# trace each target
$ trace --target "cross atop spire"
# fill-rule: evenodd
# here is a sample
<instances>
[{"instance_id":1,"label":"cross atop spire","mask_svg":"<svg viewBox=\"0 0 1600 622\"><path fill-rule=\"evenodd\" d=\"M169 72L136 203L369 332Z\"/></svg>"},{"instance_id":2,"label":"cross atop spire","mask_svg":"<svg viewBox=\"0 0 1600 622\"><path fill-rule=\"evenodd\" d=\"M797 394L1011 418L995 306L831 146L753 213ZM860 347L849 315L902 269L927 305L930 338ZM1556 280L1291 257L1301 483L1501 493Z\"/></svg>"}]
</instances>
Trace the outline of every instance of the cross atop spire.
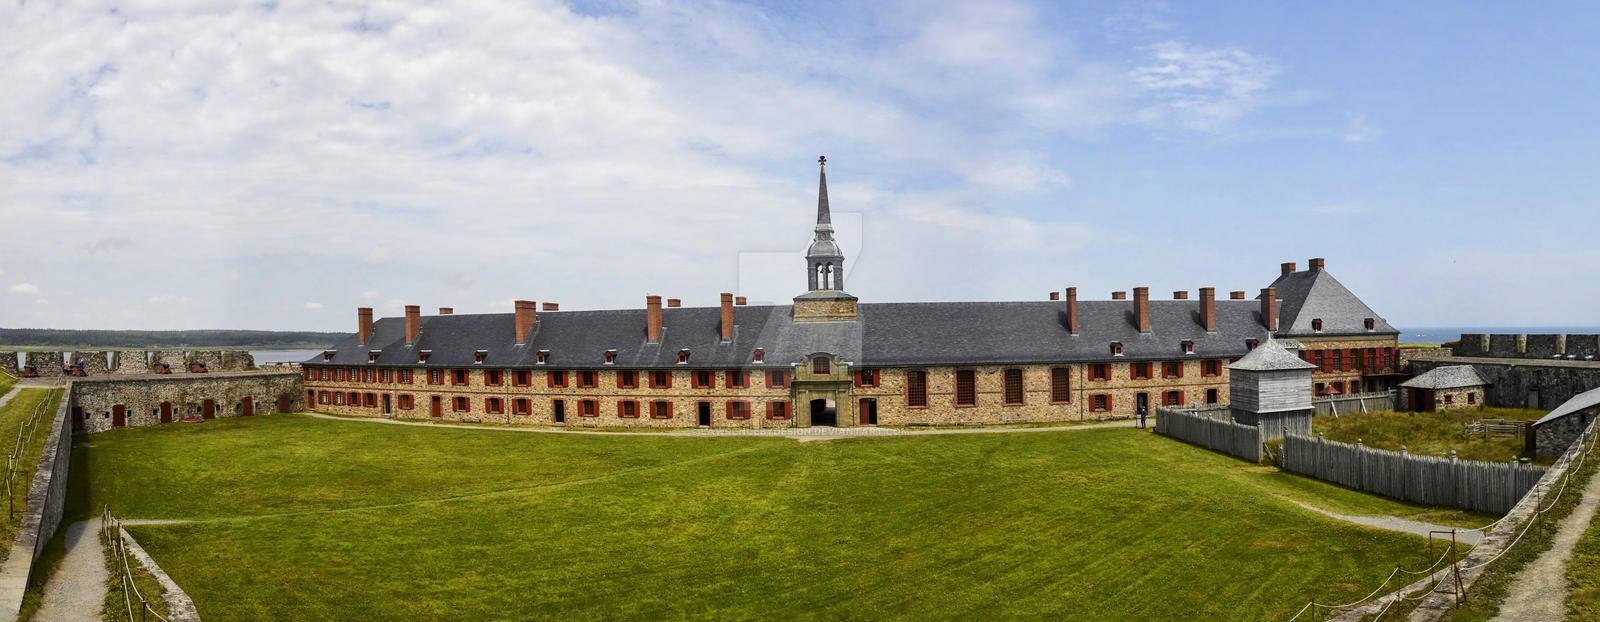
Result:
<instances>
[{"instance_id":1,"label":"cross atop spire","mask_svg":"<svg viewBox=\"0 0 1600 622\"><path fill-rule=\"evenodd\" d=\"M817 211L817 218L814 230L814 240L807 252L807 257L810 274L808 281L811 291L841 289L843 284L843 256L833 237L834 230L832 226L825 171L826 156L819 156L818 160L820 169Z\"/></svg>"},{"instance_id":2,"label":"cross atop spire","mask_svg":"<svg viewBox=\"0 0 1600 622\"><path fill-rule=\"evenodd\" d=\"M827 191L825 166L826 162L826 156L819 156L820 175L816 233L820 239L831 239L832 235L831 218ZM826 224L826 230L823 229Z\"/></svg>"}]
</instances>

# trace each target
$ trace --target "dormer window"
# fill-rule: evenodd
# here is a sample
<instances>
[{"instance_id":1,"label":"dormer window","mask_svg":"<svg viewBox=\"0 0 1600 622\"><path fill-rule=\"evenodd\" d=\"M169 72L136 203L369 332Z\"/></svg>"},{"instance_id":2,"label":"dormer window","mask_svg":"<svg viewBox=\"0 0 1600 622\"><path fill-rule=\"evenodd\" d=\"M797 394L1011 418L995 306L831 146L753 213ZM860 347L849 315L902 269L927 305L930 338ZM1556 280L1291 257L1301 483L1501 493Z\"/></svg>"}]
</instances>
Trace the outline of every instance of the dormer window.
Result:
<instances>
[{"instance_id":1,"label":"dormer window","mask_svg":"<svg viewBox=\"0 0 1600 622\"><path fill-rule=\"evenodd\" d=\"M617 352L616 350L612 349L613 350L608 350L603 353L603 359L605 364L609 365L614 364Z\"/></svg>"},{"instance_id":2,"label":"dormer window","mask_svg":"<svg viewBox=\"0 0 1600 622\"><path fill-rule=\"evenodd\" d=\"M1183 340L1180 345L1184 354L1194 354L1194 342L1191 340Z\"/></svg>"},{"instance_id":3,"label":"dormer window","mask_svg":"<svg viewBox=\"0 0 1600 622\"><path fill-rule=\"evenodd\" d=\"M1323 322L1321 318L1316 318L1312 320L1312 327L1313 331L1320 332L1323 330Z\"/></svg>"},{"instance_id":4,"label":"dormer window","mask_svg":"<svg viewBox=\"0 0 1600 622\"><path fill-rule=\"evenodd\" d=\"M487 350L476 350L474 356L474 362L479 364L483 363L487 356Z\"/></svg>"},{"instance_id":5,"label":"dormer window","mask_svg":"<svg viewBox=\"0 0 1600 622\"><path fill-rule=\"evenodd\" d=\"M542 365L546 363L549 354L549 350L539 350L536 354L536 364Z\"/></svg>"},{"instance_id":6,"label":"dormer window","mask_svg":"<svg viewBox=\"0 0 1600 622\"><path fill-rule=\"evenodd\" d=\"M431 350L421 350L418 355L418 359L419 363L426 363L431 356Z\"/></svg>"},{"instance_id":7,"label":"dormer window","mask_svg":"<svg viewBox=\"0 0 1600 622\"><path fill-rule=\"evenodd\" d=\"M686 348L678 350L677 359L678 364L685 364L688 362L690 354L690 350Z\"/></svg>"},{"instance_id":8,"label":"dormer window","mask_svg":"<svg viewBox=\"0 0 1600 622\"><path fill-rule=\"evenodd\" d=\"M326 350L322 353L322 357L324 361L330 361L336 353L336 350Z\"/></svg>"},{"instance_id":9,"label":"dormer window","mask_svg":"<svg viewBox=\"0 0 1600 622\"><path fill-rule=\"evenodd\" d=\"M825 356L819 356L814 358L813 363L813 373L816 375L826 375L830 374L830 360Z\"/></svg>"},{"instance_id":10,"label":"dormer window","mask_svg":"<svg viewBox=\"0 0 1600 622\"><path fill-rule=\"evenodd\" d=\"M1364 328L1369 331L1375 329L1375 318L1364 318Z\"/></svg>"},{"instance_id":11,"label":"dormer window","mask_svg":"<svg viewBox=\"0 0 1600 622\"><path fill-rule=\"evenodd\" d=\"M1247 349L1252 351L1257 348L1259 344L1259 339L1251 338L1246 340Z\"/></svg>"},{"instance_id":12,"label":"dormer window","mask_svg":"<svg viewBox=\"0 0 1600 622\"><path fill-rule=\"evenodd\" d=\"M381 350L372 350L368 352L368 363L375 363L381 354Z\"/></svg>"},{"instance_id":13,"label":"dormer window","mask_svg":"<svg viewBox=\"0 0 1600 622\"><path fill-rule=\"evenodd\" d=\"M1113 356L1119 356L1123 355L1123 344L1119 341L1115 341L1110 343L1110 351Z\"/></svg>"},{"instance_id":14,"label":"dormer window","mask_svg":"<svg viewBox=\"0 0 1600 622\"><path fill-rule=\"evenodd\" d=\"M762 363L764 360L764 352L762 348L756 348L753 353L752 361L755 363Z\"/></svg>"}]
</instances>

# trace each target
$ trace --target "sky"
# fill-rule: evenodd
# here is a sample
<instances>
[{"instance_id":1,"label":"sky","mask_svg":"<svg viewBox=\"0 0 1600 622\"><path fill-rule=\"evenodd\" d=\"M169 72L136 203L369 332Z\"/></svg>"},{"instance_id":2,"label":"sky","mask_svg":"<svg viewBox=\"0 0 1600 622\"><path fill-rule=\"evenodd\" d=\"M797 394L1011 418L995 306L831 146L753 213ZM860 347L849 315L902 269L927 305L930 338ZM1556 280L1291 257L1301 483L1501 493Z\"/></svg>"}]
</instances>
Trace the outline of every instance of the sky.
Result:
<instances>
[{"instance_id":1,"label":"sky","mask_svg":"<svg viewBox=\"0 0 1600 622\"><path fill-rule=\"evenodd\" d=\"M1278 275L1280 262L1326 257L1328 270L1397 327L1594 325L1600 301L1599 128L1597 3L1303 3L825 2L581 2L458 0L447 2L6 2L0 6L0 327L354 330L356 306L395 316L406 303L470 313L511 312L513 299L560 302L563 309L641 308L648 293L711 306L723 290L778 304L805 291L804 251L815 215L818 155L827 155L831 204L846 252L846 287L863 301L1038 300L1071 285L1087 300L1146 285L1157 299L1206 286L1256 293Z\"/></svg>"}]
</instances>

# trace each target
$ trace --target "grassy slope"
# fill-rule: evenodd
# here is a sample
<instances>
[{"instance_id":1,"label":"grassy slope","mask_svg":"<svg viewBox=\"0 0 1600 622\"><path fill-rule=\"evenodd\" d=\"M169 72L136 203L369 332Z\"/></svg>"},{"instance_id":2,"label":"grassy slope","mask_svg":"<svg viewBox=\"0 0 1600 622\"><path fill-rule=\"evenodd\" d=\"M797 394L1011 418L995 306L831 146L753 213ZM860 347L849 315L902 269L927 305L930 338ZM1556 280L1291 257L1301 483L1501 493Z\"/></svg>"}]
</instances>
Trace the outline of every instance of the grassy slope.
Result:
<instances>
[{"instance_id":1,"label":"grassy slope","mask_svg":"<svg viewBox=\"0 0 1600 622\"><path fill-rule=\"evenodd\" d=\"M0 371L0 396L2 396L11 390L17 380L6 372Z\"/></svg>"},{"instance_id":2,"label":"grassy slope","mask_svg":"<svg viewBox=\"0 0 1600 622\"><path fill-rule=\"evenodd\" d=\"M1573 556L1569 559L1566 572L1568 583L1568 620L1600 620L1600 520L1592 520L1588 528L1574 549Z\"/></svg>"},{"instance_id":3,"label":"grassy slope","mask_svg":"<svg viewBox=\"0 0 1600 622\"><path fill-rule=\"evenodd\" d=\"M61 397L61 392L45 389L25 389L0 409L0 485L4 482L4 456L9 455L16 443L19 426L42 406L44 411L30 443L25 447L14 477L12 492L15 496L14 510L0 516L0 559L7 554L18 529L24 513L26 500L38 462L50 432L50 418L58 407ZM8 503L0 490L0 507ZM8 506L0 510L13 509Z\"/></svg>"},{"instance_id":4,"label":"grassy slope","mask_svg":"<svg viewBox=\"0 0 1600 622\"><path fill-rule=\"evenodd\" d=\"M1314 430L1325 435L1330 440L1353 443L1359 439L1371 447L1398 451L1403 446L1413 454L1447 456L1453 448L1461 459L1503 462L1513 455L1524 456L1524 440L1519 438L1499 439L1466 438L1462 434L1462 424L1481 419L1531 420L1543 415L1545 411L1483 407L1463 410L1419 413L1384 411L1366 414L1315 417L1313 423Z\"/></svg>"},{"instance_id":5,"label":"grassy slope","mask_svg":"<svg viewBox=\"0 0 1600 622\"><path fill-rule=\"evenodd\" d=\"M90 437L95 447L74 451L72 514L89 515L105 500L123 517L203 519L189 524L135 527L136 535L196 601L207 620L460 619L484 620L535 617L846 617L969 618L992 615L1092 618L1285 618L1312 595L1327 603L1366 594L1394 563L1422 564L1421 539L1334 522L1291 504L1297 498L1343 513L1413 514L1417 508L1261 468L1128 428L1045 434L935 436L806 443L759 438L576 437L375 425L284 416L114 431Z\"/></svg>"}]
</instances>

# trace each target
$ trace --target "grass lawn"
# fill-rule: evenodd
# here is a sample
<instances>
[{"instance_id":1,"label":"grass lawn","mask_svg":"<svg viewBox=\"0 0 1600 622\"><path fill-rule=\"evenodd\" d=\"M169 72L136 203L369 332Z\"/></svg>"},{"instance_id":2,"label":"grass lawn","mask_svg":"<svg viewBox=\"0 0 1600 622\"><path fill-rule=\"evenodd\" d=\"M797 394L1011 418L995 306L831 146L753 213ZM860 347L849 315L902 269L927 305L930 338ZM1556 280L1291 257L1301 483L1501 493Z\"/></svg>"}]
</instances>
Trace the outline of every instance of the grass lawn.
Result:
<instances>
[{"instance_id":1,"label":"grass lawn","mask_svg":"<svg viewBox=\"0 0 1600 622\"><path fill-rule=\"evenodd\" d=\"M7 372L0 371L0 396L4 395L11 390L17 381L17 379L11 376Z\"/></svg>"},{"instance_id":2,"label":"grass lawn","mask_svg":"<svg viewBox=\"0 0 1600 622\"><path fill-rule=\"evenodd\" d=\"M804 444L785 439L549 435L384 425L279 415L109 431L86 438L94 446L75 448L68 521L91 516L106 502L118 517L193 521L129 528L190 596L206 620L495 620L541 618L976 618L997 616L1090 619L1287 619L1309 598L1332 603L1364 596L1398 563L1425 566L1422 538L1341 523L1294 505L1297 500L1345 514L1426 515L1427 510L1260 467L1134 429L845 439ZM1456 522L1481 525L1483 517L1455 515Z\"/></svg>"},{"instance_id":3,"label":"grass lawn","mask_svg":"<svg viewBox=\"0 0 1600 622\"><path fill-rule=\"evenodd\" d=\"M1313 421L1313 429L1330 440L1353 443L1360 439L1366 446L1397 451L1404 447L1412 454L1448 457L1451 450L1456 450L1459 459L1504 462L1512 456L1534 457L1524 450L1524 440L1520 438L1487 439L1462 436L1463 424L1482 419L1533 420L1543 415L1545 411L1520 409L1480 407L1471 409L1420 413L1387 411L1339 416L1316 416Z\"/></svg>"},{"instance_id":4,"label":"grass lawn","mask_svg":"<svg viewBox=\"0 0 1600 622\"><path fill-rule=\"evenodd\" d=\"M1576 546L1567 564L1566 575L1568 582L1568 598L1567 603L1569 620L1593 620L1600 619L1600 520L1592 520L1589 526Z\"/></svg>"},{"instance_id":5,"label":"grass lawn","mask_svg":"<svg viewBox=\"0 0 1600 622\"><path fill-rule=\"evenodd\" d=\"M0 464L5 464L5 456L9 456L17 444L19 428L36 413L40 415L30 439L24 438L24 446L13 477L11 491L15 502L0 497L0 504L7 504L7 514L0 517L0 560L7 555L25 512L26 500L38 462L50 432L51 419L59 405L62 394L60 390L40 389L24 389L0 410ZM0 486L4 481L4 470L0 470Z\"/></svg>"}]
</instances>

